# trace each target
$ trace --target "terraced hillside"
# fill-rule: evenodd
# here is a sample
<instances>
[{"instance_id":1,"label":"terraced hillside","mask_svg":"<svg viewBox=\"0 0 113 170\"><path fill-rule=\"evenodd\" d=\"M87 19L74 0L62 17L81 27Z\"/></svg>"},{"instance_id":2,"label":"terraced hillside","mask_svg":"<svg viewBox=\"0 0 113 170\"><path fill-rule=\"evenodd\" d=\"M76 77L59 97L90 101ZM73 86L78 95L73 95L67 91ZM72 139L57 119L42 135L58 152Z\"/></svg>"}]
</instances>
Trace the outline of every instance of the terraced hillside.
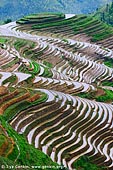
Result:
<instances>
[{"instance_id":1,"label":"terraced hillside","mask_svg":"<svg viewBox=\"0 0 113 170\"><path fill-rule=\"evenodd\" d=\"M45 165L47 169L51 168L75 170L73 169L96 170L113 170L113 82L113 49L112 44L113 28L90 16L79 15L65 20L61 14L44 15L40 14L27 16L15 22L0 26L0 115L1 143L0 148L1 162L7 162L12 165L12 160L16 164L21 165L25 165L32 169L33 166L41 167ZM30 153L27 152L28 148L30 148ZM24 157L29 159L26 162ZM33 162L33 156L36 158ZM31 157L33 151L34 155ZM25 151L23 152L25 146Z\"/></svg>"}]
</instances>

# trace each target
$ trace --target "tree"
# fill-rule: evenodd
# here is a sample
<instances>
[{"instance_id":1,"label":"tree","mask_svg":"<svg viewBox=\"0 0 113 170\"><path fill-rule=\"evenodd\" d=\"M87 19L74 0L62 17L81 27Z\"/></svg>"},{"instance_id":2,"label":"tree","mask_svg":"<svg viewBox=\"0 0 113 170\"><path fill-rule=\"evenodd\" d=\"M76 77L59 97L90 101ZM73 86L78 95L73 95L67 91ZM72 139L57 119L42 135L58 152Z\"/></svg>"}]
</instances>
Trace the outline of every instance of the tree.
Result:
<instances>
[{"instance_id":1,"label":"tree","mask_svg":"<svg viewBox=\"0 0 113 170\"><path fill-rule=\"evenodd\" d=\"M4 21L4 25L5 24L12 22L12 20L10 19L8 19Z\"/></svg>"},{"instance_id":2,"label":"tree","mask_svg":"<svg viewBox=\"0 0 113 170\"><path fill-rule=\"evenodd\" d=\"M112 1L111 7L113 10L113 0Z\"/></svg>"},{"instance_id":3,"label":"tree","mask_svg":"<svg viewBox=\"0 0 113 170\"><path fill-rule=\"evenodd\" d=\"M102 21L105 21L105 14L106 13L102 12Z\"/></svg>"},{"instance_id":4,"label":"tree","mask_svg":"<svg viewBox=\"0 0 113 170\"><path fill-rule=\"evenodd\" d=\"M106 12L109 12L109 4L106 4Z\"/></svg>"}]
</instances>

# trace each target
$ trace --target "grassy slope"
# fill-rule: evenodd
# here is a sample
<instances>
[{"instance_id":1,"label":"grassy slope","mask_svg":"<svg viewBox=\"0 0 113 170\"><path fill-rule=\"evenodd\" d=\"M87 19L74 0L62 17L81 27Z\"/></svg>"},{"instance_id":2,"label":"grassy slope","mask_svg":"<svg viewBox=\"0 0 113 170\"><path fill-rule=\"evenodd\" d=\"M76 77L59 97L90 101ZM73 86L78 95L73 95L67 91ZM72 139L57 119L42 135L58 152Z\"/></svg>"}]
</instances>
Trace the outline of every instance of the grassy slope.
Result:
<instances>
[{"instance_id":1,"label":"grassy slope","mask_svg":"<svg viewBox=\"0 0 113 170\"><path fill-rule=\"evenodd\" d=\"M6 130L8 132L9 136L13 138L15 142L15 147L12 153L12 154L9 155L8 158L0 157L0 162L4 164L4 165L6 164L11 166L12 165L25 165L30 167L33 166L56 166L57 168L57 164L52 162L52 161L47 155L43 154L40 150L36 149L31 145L28 144L24 136L22 135L18 135L4 119L1 115L0 118L0 120L2 125ZM19 150L18 148L19 146ZM20 151L20 155L19 153Z\"/></svg>"},{"instance_id":2,"label":"grassy slope","mask_svg":"<svg viewBox=\"0 0 113 170\"><path fill-rule=\"evenodd\" d=\"M97 9L97 10L94 15L95 16L99 19L103 21L108 24L109 24L113 26L113 3L107 3L106 5L101 8Z\"/></svg>"}]
</instances>

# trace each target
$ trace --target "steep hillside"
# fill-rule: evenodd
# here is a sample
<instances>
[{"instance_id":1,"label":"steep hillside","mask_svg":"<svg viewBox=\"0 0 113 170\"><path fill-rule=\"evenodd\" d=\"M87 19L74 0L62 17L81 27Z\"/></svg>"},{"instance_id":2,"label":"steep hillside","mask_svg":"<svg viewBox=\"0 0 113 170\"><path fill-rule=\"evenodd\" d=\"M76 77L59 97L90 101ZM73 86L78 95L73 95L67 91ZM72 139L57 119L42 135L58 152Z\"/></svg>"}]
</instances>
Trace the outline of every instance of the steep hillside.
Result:
<instances>
[{"instance_id":1,"label":"steep hillside","mask_svg":"<svg viewBox=\"0 0 113 170\"><path fill-rule=\"evenodd\" d=\"M42 2L43 1L37 0L17 0L11 0L9 1L5 0L1 0L0 3L0 20L2 20L3 21L8 19L9 18L13 19L14 20L28 14L34 13L47 12L54 12L71 13L77 13L75 14L82 13L89 13L93 12L96 8L101 6L105 4L110 2L112 0L96 0L98 1L92 0L93 1L88 0L82 1L84 0L69 0L71 1L65 0L46 0ZM13 10L13 14L12 12Z\"/></svg>"},{"instance_id":2,"label":"steep hillside","mask_svg":"<svg viewBox=\"0 0 113 170\"><path fill-rule=\"evenodd\" d=\"M28 166L27 168L32 169L32 166L37 167L33 169L51 169L86 170L113 170L113 81L113 28L99 20L89 15L76 15L70 19L65 19L63 14L32 14L21 18L16 22L12 22L8 24L0 26L0 140L0 163L6 167L7 164L22 165Z\"/></svg>"},{"instance_id":3,"label":"steep hillside","mask_svg":"<svg viewBox=\"0 0 113 170\"><path fill-rule=\"evenodd\" d=\"M113 26L113 0L112 3L108 4L107 2L106 6L105 6L102 8L97 9L97 10L94 15L95 16L104 22Z\"/></svg>"},{"instance_id":4,"label":"steep hillside","mask_svg":"<svg viewBox=\"0 0 113 170\"><path fill-rule=\"evenodd\" d=\"M45 167L45 165L47 170L51 169L49 167L49 166L54 167L58 167L59 170L60 170L60 165L59 168L57 164L52 162L50 158L46 155L44 155L41 151L36 149L31 145L29 145L26 141L24 136L22 135L18 135L8 124L3 117L0 116L0 123L1 121L0 130L0 165L1 169L15 169L13 170L20 169L41 169L41 167ZM62 167L63 169L63 166Z\"/></svg>"}]
</instances>

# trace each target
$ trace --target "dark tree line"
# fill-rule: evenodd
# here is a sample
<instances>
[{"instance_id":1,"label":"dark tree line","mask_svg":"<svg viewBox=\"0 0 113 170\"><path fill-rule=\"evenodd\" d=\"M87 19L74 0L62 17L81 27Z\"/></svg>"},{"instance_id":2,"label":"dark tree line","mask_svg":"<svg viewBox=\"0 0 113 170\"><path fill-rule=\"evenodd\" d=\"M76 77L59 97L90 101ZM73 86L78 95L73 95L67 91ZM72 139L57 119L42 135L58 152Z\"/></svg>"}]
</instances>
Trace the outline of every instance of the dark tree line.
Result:
<instances>
[{"instance_id":1,"label":"dark tree line","mask_svg":"<svg viewBox=\"0 0 113 170\"><path fill-rule=\"evenodd\" d=\"M108 24L112 25L113 27L113 0L112 1L112 3L110 4L106 4L106 7L103 9L105 10L99 11L100 18L102 22L103 21L107 23ZM98 9L97 12L98 14Z\"/></svg>"}]
</instances>

